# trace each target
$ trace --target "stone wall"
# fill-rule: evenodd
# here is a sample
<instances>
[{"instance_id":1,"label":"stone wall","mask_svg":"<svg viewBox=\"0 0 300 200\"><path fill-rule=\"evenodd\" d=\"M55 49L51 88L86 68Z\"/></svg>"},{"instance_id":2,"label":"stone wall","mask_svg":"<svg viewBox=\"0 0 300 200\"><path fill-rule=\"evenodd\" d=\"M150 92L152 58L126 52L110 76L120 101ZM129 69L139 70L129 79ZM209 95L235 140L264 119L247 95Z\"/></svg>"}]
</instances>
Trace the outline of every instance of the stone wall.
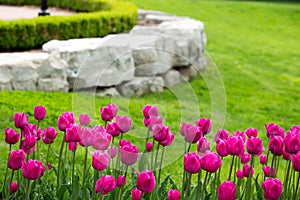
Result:
<instances>
[{"instance_id":1,"label":"stone wall","mask_svg":"<svg viewBox=\"0 0 300 200\"><path fill-rule=\"evenodd\" d=\"M97 95L103 96L108 95L118 95L129 96L134 94L138 96L153 92L161 92L164 87L172 87L181 83L189 80L205 69L206 63L203 53L206 43L206 39L204 31L204 26L202 22L186 17L180 17L156 11L139 10L139 25L136 26L128 33L109 35L103 38L75 39L63 41L53 40L44 44L42 52L0 53L0 90L30 90L53 91L96 91Z\"/></svg>"}]
</instances>

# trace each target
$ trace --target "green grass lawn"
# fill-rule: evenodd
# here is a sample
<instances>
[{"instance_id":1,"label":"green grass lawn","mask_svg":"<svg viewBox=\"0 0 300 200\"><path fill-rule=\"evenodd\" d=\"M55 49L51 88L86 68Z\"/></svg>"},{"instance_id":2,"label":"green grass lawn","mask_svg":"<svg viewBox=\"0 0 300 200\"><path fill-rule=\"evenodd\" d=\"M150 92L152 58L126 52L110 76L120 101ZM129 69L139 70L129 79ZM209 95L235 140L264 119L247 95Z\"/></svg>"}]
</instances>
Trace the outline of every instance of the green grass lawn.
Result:
<instances>
[{"instance_id":1,"label":"green grass lawn","mask_svg":"<svg viewBox=\"0 0 300 200\"><path fill-rule=\"evenodd\" d=\"M178 133L180 122L185 121L192 122L199 117L199 112L203 118L213 116L214 131L222 127L224 110L226 112L224 128L232 132L238 130L244 130L251 126L257 128L266 146L267 142L265 134L264 124L271 122L279 123L286 131L293 125L300 124L300 35L300 4L292 3L277 3L265 2L225 1L175 0L162 1L154 0L129 0L141 8L159 10L179 15L191 17L203 21L208 40L207 53L215 64L208 65L208 70L188 85L183 85L170 90L166 90L160 94L152 94L144 97L120 98L113 98L112 102L118 104L122 114L130 114L134 121L133 130L126 137L134 140L141 149L143 147L146 130L142 128L142 118L141 107L146 104L156 104L162 112L167 125L171 126L172 131ZM75 109L76 113L85 112L88 108L90 113L99 119L99 107L111 102L111 98L96 98L94 103L90 96L59 93L25 92L0 92L0 129L2 133L5 128L14 126L11 117L15 112L22 111L27 113L33 123L33 106L40 104L44 105L48 110L46 122L42 126L56 126L57 117L64 111L71 111ZM179 133L174 144L166 153L181 152L182 139ZM170 172L175 175L181 174L181 162L171 163L173 167L167 167L166 172ZM1 152L0 174L4 174L6 154ZM222 81L224 83L226 99L222 98ZM84 98L73 105L75 97ZM4 143L0 142L1 149L8 149ZM183 97L182 101L177 100L176 96ZM221 82L218 78L218 74L222 76ZM3 134L1 134L0 139L3 141Z\"/></svg>"}]
</instances>

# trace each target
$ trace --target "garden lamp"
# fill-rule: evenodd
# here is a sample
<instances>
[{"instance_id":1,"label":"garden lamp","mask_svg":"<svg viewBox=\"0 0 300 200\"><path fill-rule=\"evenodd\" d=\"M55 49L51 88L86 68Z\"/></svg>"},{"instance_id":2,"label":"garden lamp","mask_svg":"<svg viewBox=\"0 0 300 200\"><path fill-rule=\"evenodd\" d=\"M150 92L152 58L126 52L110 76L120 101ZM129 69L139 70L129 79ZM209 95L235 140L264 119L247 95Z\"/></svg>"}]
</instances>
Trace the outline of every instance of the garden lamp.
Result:
<instances>
[{"instance_id":1,"label":"garden lamp","mask_svg":"<svg viewBox=\"0 0 300 200\"><path fill-rule=\"evenodd\" d=\"M38 14L38 16L45 16L50 15L50 12L47 10L48 8L47 0L41 0L41 10Z\"/></svg>"}]
</instances>

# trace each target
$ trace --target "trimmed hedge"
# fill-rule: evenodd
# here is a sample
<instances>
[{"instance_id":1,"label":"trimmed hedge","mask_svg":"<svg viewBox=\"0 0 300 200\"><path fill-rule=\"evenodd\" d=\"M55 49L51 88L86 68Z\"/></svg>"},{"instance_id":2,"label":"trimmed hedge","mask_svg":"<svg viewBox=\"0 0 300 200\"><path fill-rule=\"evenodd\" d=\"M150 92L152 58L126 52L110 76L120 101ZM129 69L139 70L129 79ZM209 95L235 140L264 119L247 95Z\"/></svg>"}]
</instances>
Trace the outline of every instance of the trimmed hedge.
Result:
<instances>
[{"instance_id":1,"label":"trimmed hedge","mask_svg":"<svg viewBox=\"0 0 300 200\"><path fill-rule=\"evenodd\" d=\"M48 0L48 5L51 6L84 12L88 11L88 13L80 13L69 16L47 16L30 19L22 19L6 21L0 20L0 51L26 50L32 48L39 48L46 42L53 39L64 39L94 37L101 37L111 33L118 33L130 30L137 23L137 10L136 6L130 3L117 0L60 0ZM21 5L40 5L40 0L0 0L0 4Z\"/></svg>"}]
</instances>

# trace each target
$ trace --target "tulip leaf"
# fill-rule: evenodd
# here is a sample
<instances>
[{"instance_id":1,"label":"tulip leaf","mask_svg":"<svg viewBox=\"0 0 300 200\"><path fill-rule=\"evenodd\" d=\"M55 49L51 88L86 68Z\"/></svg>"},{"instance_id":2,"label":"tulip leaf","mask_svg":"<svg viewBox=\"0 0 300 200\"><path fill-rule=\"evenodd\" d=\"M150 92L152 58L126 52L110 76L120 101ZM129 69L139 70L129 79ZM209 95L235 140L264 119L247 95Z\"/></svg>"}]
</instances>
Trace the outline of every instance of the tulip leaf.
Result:
<instances>
[{"instance_id":1,"label":"tulip leaf","mask_svg":"<svg viewBox=\"0 0 300 200\"><path fill-rule=\"evenodd\" d=\"M264 199L263 191L262 188L261 188L259 183L258 182L258 178L259 174L258 174L255 179L255 183L256 189L257 193L256 191L257 199Z\"/></svg>"},{"instance_id":2,"label":"tulip leaf","mask_svg":"<svg viewBox=\"0 0 300 200\"><path fill-rule=\"evenodd\" d=\"M64 198L65 192L67 192L68 191L70 195L71 191L71 188L70 187L72 186L68 185L61 185L58 191L57 195L58 199L66 199Z\"/></svg>"},{"instance_id":3,"label":"tulip leaf","mask_svg":"<svg viewBox=\"0 0 300 200\"><path fill-rule=\"evenodd\" d=\"M171 189L175 189L178 190L177 186L174 182L171 177L169 177L169 181L171 186L170 187Z\"/></svg>"},{"instance_id":4,"label":"tulip leaf","mask_svg":"<svg viewBox=\"0 0 300 200\"><path fill-rule=\"evenodd\" d=\"M168 185L170 175L168 175L164 180L159 187L158 192L159 199L167 199L167 191L166 187L167 189L167 183Z\"/></svg>"}]
</instances>

